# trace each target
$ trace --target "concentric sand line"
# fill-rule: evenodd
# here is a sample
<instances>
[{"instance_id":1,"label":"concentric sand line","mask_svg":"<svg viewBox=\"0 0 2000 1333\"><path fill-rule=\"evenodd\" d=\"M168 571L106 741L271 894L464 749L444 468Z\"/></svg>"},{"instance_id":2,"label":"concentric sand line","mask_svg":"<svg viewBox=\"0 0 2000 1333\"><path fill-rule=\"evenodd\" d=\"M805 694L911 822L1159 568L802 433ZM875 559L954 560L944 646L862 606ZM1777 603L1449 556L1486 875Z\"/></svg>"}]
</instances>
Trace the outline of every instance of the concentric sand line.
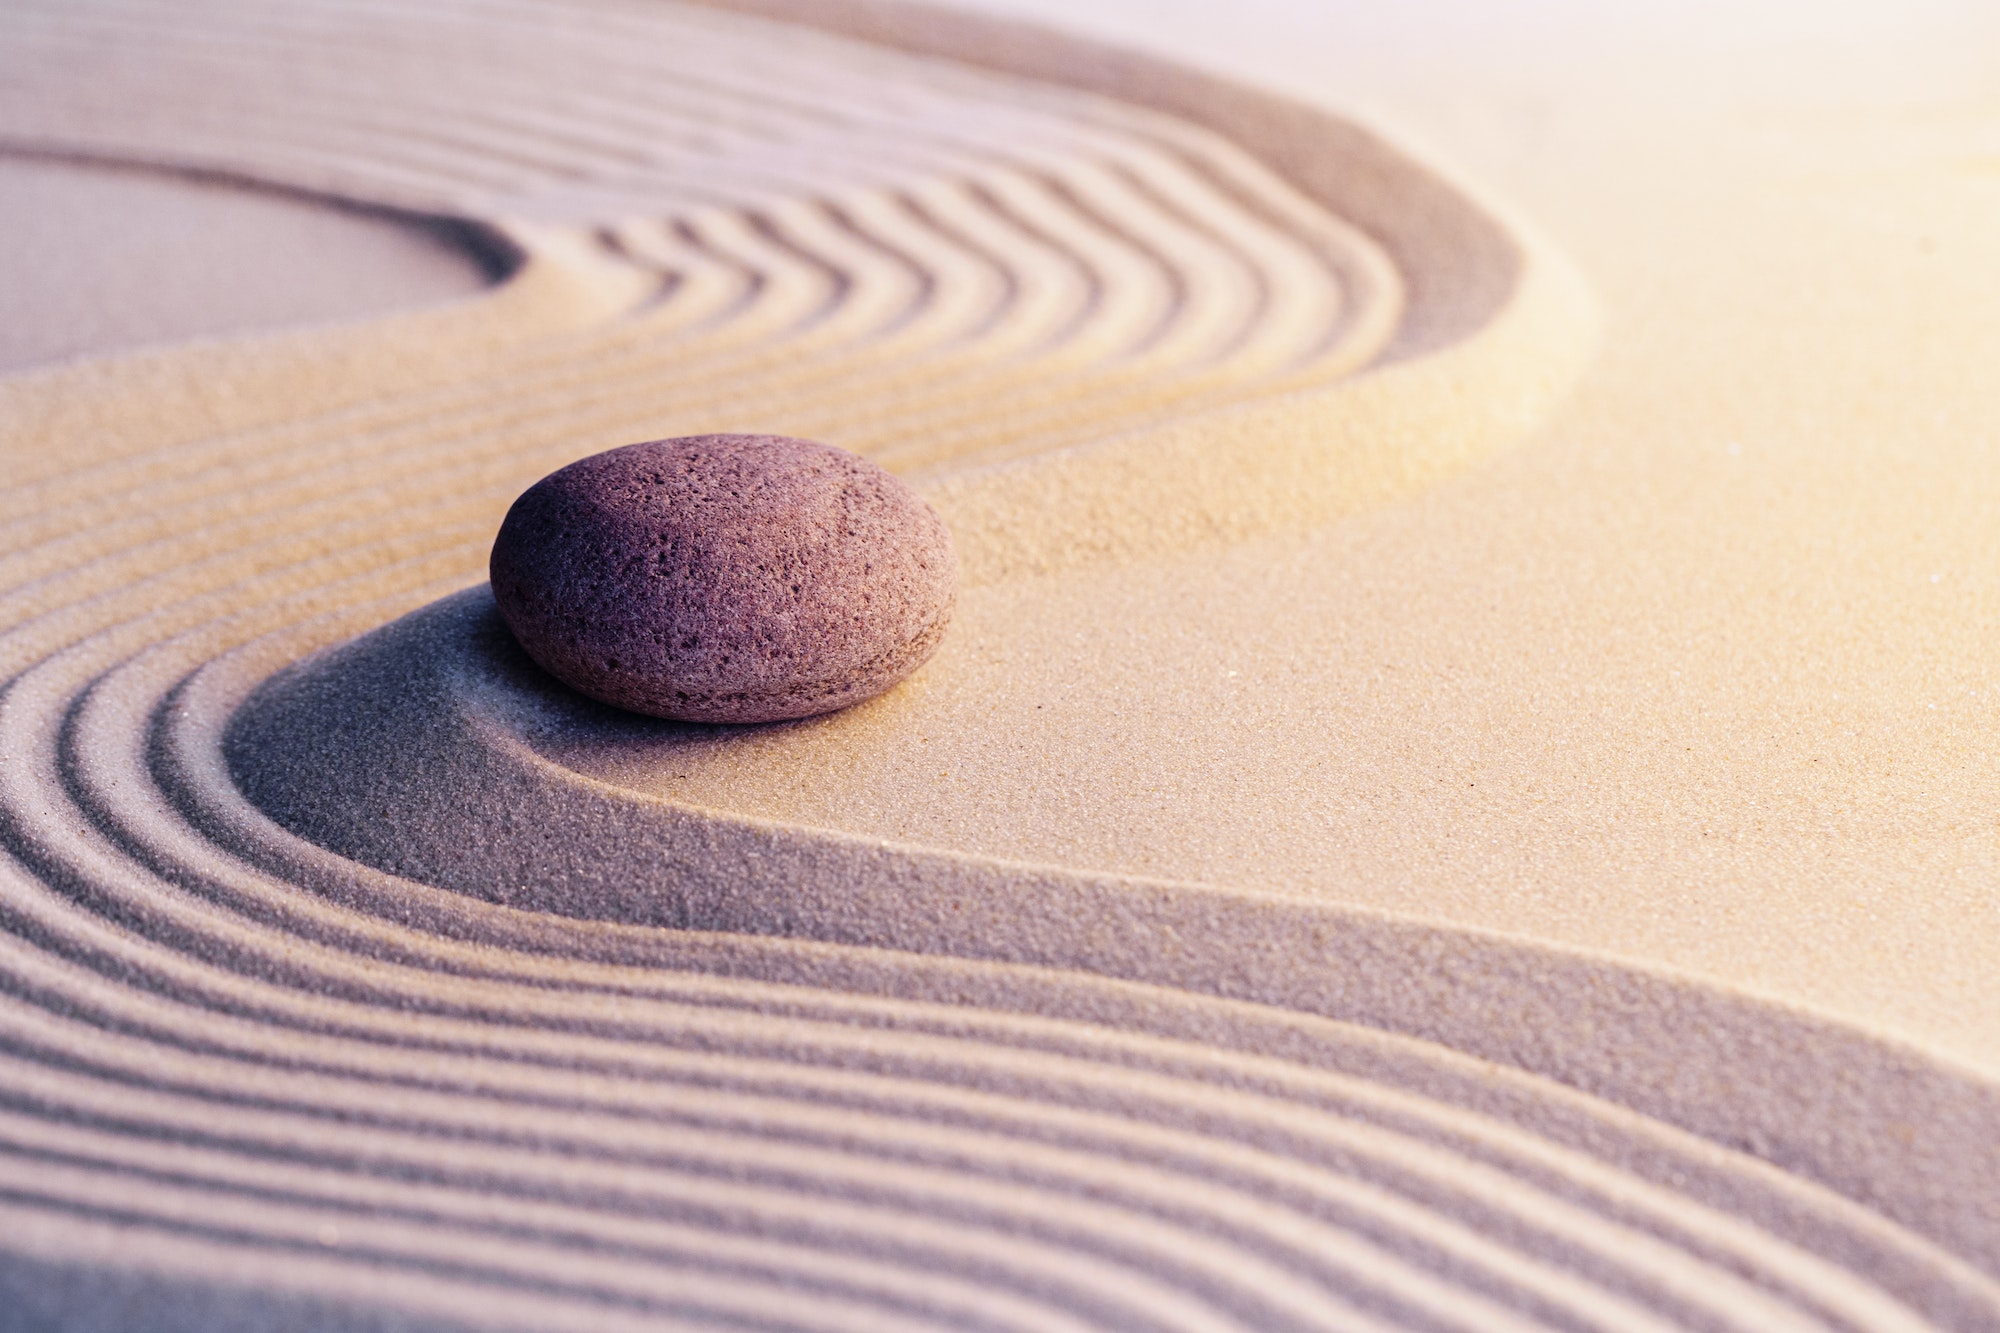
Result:
<instances>
[{"instance_id":1,"label":"concentric sand line","mask_svg":"<svg viewBox=\"0 0 2000 1333\"><path fill-rule=\"evenodd\" d=\"M1591 958L1235 891L1003 864L679 807L582 778L537 749L550 729L599 726L522 667L473 582L501 508L527 481L570 457L635 438L755 423L859 448L918 480L951 517L975 581L1319 519L1410 488L1513 436L1568 384L1589 323L1561 264L1396 152L1334 119L1161 66L976 20L896 11L895 51L739 13L657 3L206 4L13 5L0 20L0 113L17 147L162 162L458 220L521 254L520 272L484 301L374 323L57 368L0 383L10 469L0 573L0 1212L13 1308L78 1326L427 1327L1976 1329L1996 1321L1993 1090L1965 1075L1801 1015ZM799 17L869 35L882 10L820 8ZM1795 1090L1744 1109L1741 1079Z\"/></svg>"}]
</instances>

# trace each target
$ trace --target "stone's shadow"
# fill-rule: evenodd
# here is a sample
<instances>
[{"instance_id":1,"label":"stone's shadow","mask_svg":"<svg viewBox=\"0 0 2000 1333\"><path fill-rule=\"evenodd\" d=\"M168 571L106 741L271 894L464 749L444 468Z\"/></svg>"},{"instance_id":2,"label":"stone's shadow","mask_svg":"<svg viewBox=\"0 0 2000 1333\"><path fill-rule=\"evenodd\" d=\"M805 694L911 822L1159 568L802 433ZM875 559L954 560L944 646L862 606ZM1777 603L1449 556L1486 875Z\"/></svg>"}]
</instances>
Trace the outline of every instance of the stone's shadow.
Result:
<instances>
[{"instance_id":1,"label":"stone's shadow","mask_svg":"<svg viewBox=\"0 0 2000 1333\"><path fill-rule=\"evenodd\" d=\"M307 841L379 870L508 906L580 918L687 927L703 924L761 931L791 919L792 884L755 869L775 826L622 790L577 773L561 762L563 752L719 745L769 730L815 725L816 719L742 726L682 723L633 714L590 699L556 680L527 657L501 620L488 587L480 584L281 671L255 691L224 728L223 754L232 782L265 814Z\"/></svg>"},{"instance_id":2,"label":"stone's shadow","mask_svg":"<svg viewBox=\"0 0 2000 1333\"><path fill-rule=\"evenodd\" d=\"M834 714L759 723L699 723L653 717L599 701L572 688L540 667L527 655L491 604L468 628L467 645L479 656L491 691L483 697L505 714L509 728L541 756L568 768L574 756L589 755L585 773L616 768L625 757L657 764L660 756L684 749L712 750L757 737L811 726Z\"/></svg>"},{"instance_id":3,"label":"stone's shadow","mask_svg":"<svg viewBox=\"0 0 2000 1333\"><path fill-rule=\"evenodd\" d=\"M519 693L524 714L534 717L536 738L561 748L574 745L650 749L692 740L711 740L746 730L786 725L781 723L740 725L695 723L653 717L607 704L576 691L537 665L520 646L494 608L490 608L471 629L470 642L487 657L492 681Z\"/></svg>"}]
</instances>

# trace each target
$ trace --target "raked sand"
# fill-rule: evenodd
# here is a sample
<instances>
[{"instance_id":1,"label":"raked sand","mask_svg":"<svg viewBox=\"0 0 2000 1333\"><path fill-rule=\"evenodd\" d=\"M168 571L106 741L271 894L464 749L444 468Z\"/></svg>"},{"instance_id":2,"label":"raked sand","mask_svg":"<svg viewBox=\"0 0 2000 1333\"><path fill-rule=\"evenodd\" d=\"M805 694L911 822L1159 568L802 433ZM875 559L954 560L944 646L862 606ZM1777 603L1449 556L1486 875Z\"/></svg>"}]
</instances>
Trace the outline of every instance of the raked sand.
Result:
<instances>
[{"instance_id":1,"label":"raked sand","mask_svg":"<svg viewBox=\"0 0 2000 1333\"><path fill-rule=\"evenodd\" d=\"M476 292L509 266L504 256L483 257L450 228L249 185L120 161L63 156L59 151L45 155L12 153L0 158L0 231L9 241L0 252L0 301L10 313L0 324L0 370L15 371L60 361L249 330L352 319Z\"/></svg>"},{"instance_id":2,"label":"raked sand","mask_svg":"<svg viewBox=\"0 0 2000 1333\"><path fill-rule=\"evenodd\" d=\"M1549 42L1353 21L1329 66L1507 188L1508 202L1345 115L1310 46L1216 33L1206 73L1074 35L901 6L474 0L428 6L95 3L16 6L0 17L0 135L39 163L135 162L379 211L328 229L313 276L254 305L174 296L189 324L108 321L95 348L218 337L31 369L0 381L7 474L0 628L0 1284L25 1327L1988 1328L2000 1319L2000 938L1993 682L1996 545L1993 103L1960 93L1951 30L1799 29L1872 42L1902 81L1865 79L1779 24L1785 74L1752 81L1757 47L1542 20ZM912 480L951 522L965 572L952 634L912 681L847 713L744 732L650 722L581 702L529 666L499 626L480 572L505 505L553 466L616 443L711 430L782 430L857 449ZM423 250L441 227L509 275L485 295L432 305L465 272ZM217 227L282 259L286 224L251 195ZM1088 21L1144 43L1143 23L1110 7Z\"/></svg>"}]
</instances>

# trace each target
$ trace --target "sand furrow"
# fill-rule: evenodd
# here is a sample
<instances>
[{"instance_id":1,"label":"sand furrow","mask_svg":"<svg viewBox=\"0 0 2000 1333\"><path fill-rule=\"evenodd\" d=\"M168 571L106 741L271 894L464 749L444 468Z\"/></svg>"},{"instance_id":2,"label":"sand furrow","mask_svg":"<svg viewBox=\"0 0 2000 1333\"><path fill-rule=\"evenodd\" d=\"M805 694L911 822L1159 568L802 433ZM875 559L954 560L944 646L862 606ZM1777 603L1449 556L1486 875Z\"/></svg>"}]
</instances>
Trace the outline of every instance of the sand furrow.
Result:
<instances>
[{"instance_id":1,"label":"sand furrow","mask_svg":"<svg viewBox=\"0 0 2000 1333\"><path fill-rule=\"evenodd\" d=\"M1652 1031L1623 994L1644 991L1757 1045L1807 1019L1615 962L1249 892L1016 864L692 807L566 768L547 736L620 737L509 658L473 581L497 515L525 481L589 447L756 420L858 448L919 479L959 527L973 581L1331 515L1410 488L1511 436L1572 374L1588 337L1559 265L1389 150L1323 121L1348 183L1285 169L1284 147L1217 120L711 10L664 4L226 5L131 3L11 9L0 130L18 142L213 166L387 205L455 211L517 238L528 259L503 293L449 316L490 355L148 443L146 382L104 405L105 448L12 493L0 623L0 1199L39 1239L7 1246L16 1272L170 1284L180 1308L329 1300L494 1326L920 1328L1974 1328L2000 1316L1991 1221L1917 1167L1937 1143L1849 1158L1875 1111L1810 1104L1783 1142L1659 1075L1687 1046L1516 1042L1552 1003L1605 1033ZM1850 1032L1814 1030L1815 1050L1913 1071L1947 1148L2000 1125L1985 1085ZM1492 396L1491 418L1441 444L1407 422L1438 392ZM1714 1051L1702 1067L1723 1082L1752 1075L1750 1057ZM1460 264L1503 297L1444 300ZM45 448L27 411L10 424L9 452ZM1162 478L1131 518L1134 468Z\"/></svg>"},{"instance_id":2,"label":"sand furrow","mask_svg":"<svg viewBox=\"0 0 2000 1333\"><path fill-rule=\"evenodd\" d=\"M991 398L1033 387L1079 427L1118 428L1115 395L1144 404L1147 414L1157 416L1168 410L1156 401L1162 364L1155 358L1119 368L1109 384L1102 371L1065 371L1051 382L1052 366L1032 361L995 376L990 348L968 347L947 353L957 364L950 369L923 363L935 360L922 329L898 330L904 340L886 347L870 335L869 324L884 317L868 311L878 304L897 301L893 290L907 275L892 270L850 271L857 256L851 249L839 262L814 252L798 233L799 226L816 227L814 210L799 210L781 230L761 232L760 227L781 227L778 218L746 220L727 214L712 216L704 226L709 244L731 238L736 250L730 262L760 276L757 322L727 331L727 342L746 342L749 358L715 363L716 353L674 356L659 340L666 326L689 321L673 299L662 304L653 328L620 331L621 356L612 357L612 347L574 348L554 374L574 380L575 354L585 355L593 373L562 392L543 380L523 384L516 368L497 395L484 385L461 392L479 405L477 417L456 420L431 399L412 404L412 428L381 443L410 463L422 457L410 449L410 435L435 447L464 449L464 443L445 432L453 428L485 435L498 423L521 431L520 408L508 409L509 401L530 405L536 414L560 418L571 431L576 428L579 410L590 401L634 402L634 391L672 403L678 414L690 419L739 411L736 395L705 403L698 384L750 382L772 365L799 358L806 350L795 346L782 355L760 345L772 335L754 326L774 318L806 319L813 342L837 356L818 379L796 374L781 399L764 392L750 397L766 414L791 415L811 409L822 434L867 446L855 429L825 415L828 402L879 403L890 390L904 406L895 419L897 435L914 435L922 439L949 438L951 427L923 409L927 395L956 417L994 420ZM787 284L835 281L837 287L814 298L799 293L809 309L785 317ZM1225 383L1251 367L1228 366L1190 383L1184 394L1202 393L1205 381ZM1368 353L1368 343L1323 358L1322 373ZM1033 438L1034 418L1023 419L1017 400L1006 419L1010 431ZM159 505L170 498L142 490L150 499L145 520L156 527L168 522ZM245 478L238 477L225 494L232 505L264 498L244 491ZM314 459L321 474L352 464L351 454ZM63 545L38 549L41 561L66 559ZM1142 313L1127 319L1142 335L1153 320ZM904 367L884 380L883 356ZM1280 343L1274 350L1280 359L1297 355L1297 348ZM88 539L101 545L108 535L102 525L91 530ZM655 262L685 262L685 253L671 257L654 253ZM816 299L825 305L822 317L811 316L809 304ZM1080 353L1074 339L1066 339L1065 357ZM892 454L899 441L892 435L880 451ZM523 442L517 439L500 442L518 452ZM868 345L851 351L846 344L856 340ZM814 260L802 270L798 261L808 255ZM1145 306L1116 303L1141 313ZM1111 352L1122 336L1113 330ZM817 231L823 248L828 233ZM1307 342L1319 331L1306 329Z\"/></svg>"},{"instance_id":3,"label":"sand furrow","mask_svg":"<svg viewBox=\"0 0 2000 1333\"><path fill-rule=\"evenodd\" d=\"M129 726L123 727L112 725L110 733L124 737L129 737L139 730ZM221 952L230 957L244 957L244 952L238 944ZM106 748L101 745L94 745L94 747L85 747L96 753L103 753ZM195 953L215 953L211 950L196 949Z\"/></svg>"},{"instance_id":4,"label":"sand furrow","mask_svg":"<svg viewBox=\"0 0 2000 1333\"><path fill-rule=\"evenodd\" d=\"M240 957L244 956L240 945L229 948L224 952L230 955ZM135 729L130 727L114 728L115 734L130 735ZM213 950L196 950L197 953L213 953ZM101 750L102 746L93 748Z\"/></svg>"},{"instance_id":5,"label":"sand furrow","mask_svg":"<svg viewBox=\"0 0 2000 1333\"><path fill-rule=\"evenodd\" d=\"M880 1135L884 1143L899 1143L906 1152L929 1138L934 1150L962 1162L967 1153L976 1153L976 1139L962 1134L926 1134L912 1126ZM247 1096L264 1102L274 1096L282 1096L268 1078L254 1078L248 1081L225 1074L211 1081L216 1093L227 1100L235 1101ZM721 1106L715 1106L714 1099L684 1092L658 1104L662 1111L671 1105L678 1120L693 1114L698 1124L701 1120L728 1114L726 1097ZM362 1112L358 1106L344 1114L343 1119L351 1122L358 1115L362 1118L385 1115L402 1118L416 1113L427 1119L436 1112L419 1113L406 1100L378 1092L361 1103L371 1109ZM592 1144L605 1151L621 1138L629 1140L625 1152L644 1151L645 1136L633 1140L629 1130L624 1135L599 1125L596 1129L578 1128L568 1130L578 1138L571 1150ZM832 1137L851 1148L855 1143L856 1128L851 1125L843 1127L838 1113L831 1117L821 1114L798 1122L798 1130L816 1129L818 1134ZM785 1117L767 1108L737 1112L737 1118L759 1127L761 1139L767 1143L789 1137L780 1127ZM180 1063L169 1058L164 1064L155 1056L143 1061L149 1085L183 1085L187 1074L174 1072ZM336 1084L296 1095L297 1100L321 1113L338 1112L343 1096ZM547 1142L552 1134L558 1139L564 1136L548 1118L549 1112L543 1111L506 1137L519 1143L521 1136L533 1134L539 1141ZM1300 1188L1298 1172L1293 1171L1289 1191L1268 1174L1257 1182L1269 1194L1295 1193ZM1742 1292L1729 1293L1724 1282L1722 1297L1724 1308L1755 1309L1755 1301L1746 1302ZM1176 1094L1172 1089L1162 1089L1157 1102L1163 1108L1180 1107L1185 1094ZM208 1132L221 1133L229 1118L219 1121L211 1115L188 1122L205 1126ZM1013 1154L1001 1153L995 1160L1008 1160L1017 1172L1033 1154L1017 1152ZM673 1152L684 1155L689 1149L689 1135L683 1131L672 1138ZM157 1117L162 1111L158 1097L149 1096L145 1103L147 1116ZM1105 1183L1110 1159L1105 1159L1097 1168L1084 1167ZM757 1155L756 1145L744 1144L734 1154L746 1160ZM477 1118L486 1123L484 1132L492 1133L490 1105L480 1104L486 1113ZM1324 1120L1308 1119L1305 1123L1322 1132L1334 1127ZM364 1155L379 1159L388 1148L378 1143ZM89 1042L67 1043L81 1055L96 1044ZM516 1154L507 1170L517 1173L527 1168ZM334 1145L323 1131L315 1136L325 1149L331 1151ZM430 1078L448 1077L440 1067L430 1066ZM1183 1206L1189 1196L1176 1189L1174 1197ZM574 1097L578 1090L571 1086L565 1090L565 1103ZM461 1138L469 1131L470 1125L454 1130L454 1136ZM96 1065L105 1057L101 1054L85 1057ZM499 1170L504 1159L495 1159L488 1169ZM1846 1308L1854 1308L1853 1293L1847 1293ZM628 1188L639 1188L636 1178L627 1177ZM25 1087L29 1080L14 1078L11 1083ZM1608 1245L1608 1236L1599 1236L1608 1249L1624 1248ZM1094 1150L1102 1154L1108 1145L1100 1142ZM832 1087L840 1087L846 1079L836 1078ZM1769 1311L1759 1318L1768 1321L1773 1317ZM1196 1140L1188 1146L1199 1150L1200 1141ZM1351 1160L1343 1163L1350 1172L1354 1164ZM710 1103L706 1113L701 1109L705 1099ZM1588 1229L1578 1229L1577 1235L1589 1235ZM1765 1322L1761 1326L1776 1327L1777 1323ZM308 1055L302 1047L296 1055ZM529 1125L541 1125L541 1129L530 1129ZM387 1072L386 1068L378 1068L378 1074ZM1031 1115L1033 1108L1022 1108ZM869 1179L880 1179L878 1172ZM1713 1278L1708 1285L1716 1285Z\"/></svg>"}]
</instances>

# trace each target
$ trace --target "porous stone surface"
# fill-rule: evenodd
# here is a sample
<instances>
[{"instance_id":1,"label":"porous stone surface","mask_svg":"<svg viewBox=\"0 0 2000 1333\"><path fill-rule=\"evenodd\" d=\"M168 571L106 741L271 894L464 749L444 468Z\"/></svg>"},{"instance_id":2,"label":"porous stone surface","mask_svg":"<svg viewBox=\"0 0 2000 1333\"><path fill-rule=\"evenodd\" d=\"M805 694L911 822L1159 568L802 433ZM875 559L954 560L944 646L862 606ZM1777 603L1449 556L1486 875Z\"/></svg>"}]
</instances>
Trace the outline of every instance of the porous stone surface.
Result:
<instances>
[{"instance_id":1,"label":"porous stone surface","mask_svg":"<svg viewBox=\"0 0 2000 1333\"><path fill-rule=\"evenodd\" d=\"M553 676L586 695L634 712L687 721L746 723L803 717L844 707L884 692L922 664L939 644L953 610L957 564L948 530L934 510L909 486L868 460L824 444L775 435L709 435L639 443L585 458L546 477L518 498L502 523L490 560L491 583L501 614L526 653Z\"/></svg>"}]
</instances>

